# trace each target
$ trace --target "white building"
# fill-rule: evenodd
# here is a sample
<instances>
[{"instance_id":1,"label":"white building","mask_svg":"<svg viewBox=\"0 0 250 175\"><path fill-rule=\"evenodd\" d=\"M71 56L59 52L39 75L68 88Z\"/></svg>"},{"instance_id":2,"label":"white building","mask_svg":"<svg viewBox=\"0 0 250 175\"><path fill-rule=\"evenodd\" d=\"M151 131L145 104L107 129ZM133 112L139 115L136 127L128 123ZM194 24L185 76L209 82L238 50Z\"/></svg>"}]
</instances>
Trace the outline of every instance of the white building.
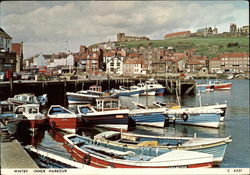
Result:
<instances>
[{"instance_id":1,"label":"white building","mask_svg":"<svg viewBox=\"0 0 250 175\"><path fill-rule=\"evenodd\" d=\"M12 37L7 34L1 27L0 29L0 50L3 52L11 52L12 48Z\"/></svg>"}]
</instances>

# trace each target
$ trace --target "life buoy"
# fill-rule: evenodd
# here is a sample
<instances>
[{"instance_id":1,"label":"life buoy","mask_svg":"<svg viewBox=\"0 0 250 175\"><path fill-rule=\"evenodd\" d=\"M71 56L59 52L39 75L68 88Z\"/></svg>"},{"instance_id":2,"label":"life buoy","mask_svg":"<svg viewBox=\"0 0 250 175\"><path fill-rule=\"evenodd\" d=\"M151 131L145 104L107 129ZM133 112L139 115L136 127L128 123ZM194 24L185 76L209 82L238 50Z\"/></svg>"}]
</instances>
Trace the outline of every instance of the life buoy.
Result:
<instances>
[{"instance_id":1,"label":"life buoy","mask_svg":"<svg viewBox=\"0 0 250 175\"><path fill-rule=\"evenodd\" d=\"M184 113L182 115L183 120L186 122L188 119L188 114Z\"/></svg>"},{"instance_id":2,"label":"life buoy","mask_svg":"<svg viewBox=\"0 0 250 175\"><path fill-rule=\"evenodd\" d=\"M91 161L91 156L88 154L86 154L83 158L83 162L84 164L89 165Z\"/></svg>"}]
</instances>

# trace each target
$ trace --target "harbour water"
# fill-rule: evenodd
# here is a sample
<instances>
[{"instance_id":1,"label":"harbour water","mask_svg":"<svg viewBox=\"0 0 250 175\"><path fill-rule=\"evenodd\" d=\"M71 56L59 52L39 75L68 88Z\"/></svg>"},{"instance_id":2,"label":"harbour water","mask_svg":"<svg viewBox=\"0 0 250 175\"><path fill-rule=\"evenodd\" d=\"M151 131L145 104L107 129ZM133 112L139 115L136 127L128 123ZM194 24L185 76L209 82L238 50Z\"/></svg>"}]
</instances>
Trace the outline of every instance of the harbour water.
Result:
<instances>
[{"instance_id":1,"label":"harbour water","mask_svg":"<svg viewBox=\"0 0 250 175\"><path fill-rule=\"evenodd\" d=\"M182 106L199 106L201 98L202 105L210 104L223 103L227 101L228 106L224 122L221 123L219 129L190 126L174 125L170 124L168 127L162 128L144 127L140 126L131 132L135 133L152 135L173 136L192 136L195 134L199 137L225 137L231 135L233 141L229 144L223 161L220 166L222 168L250 168L250 161L249 157L250 153L249 123L249 80L230 80L233 85L231 91L217 91L198 94L190 96L180 96L180 102ZM43 133L38 133L38 136L30 137L24 141L23 144L28 144L32 143L40 147L46 147L52 151L59 152L65 157L69 156L64 150L62 143L62 133L57 131L55 132L44 130ZM132 101L138 102L147 105L152 105L153 101L170 102L176 102L176 97L172 95L168 95L164 96L152 96L144 97L146 96L134 97L120 97L121 103L128 106L132 107ZM83 131L83 134L91 137L96 134L103 131L103 129L93 128L89 128Z\"/></svg>"}]
</instances>

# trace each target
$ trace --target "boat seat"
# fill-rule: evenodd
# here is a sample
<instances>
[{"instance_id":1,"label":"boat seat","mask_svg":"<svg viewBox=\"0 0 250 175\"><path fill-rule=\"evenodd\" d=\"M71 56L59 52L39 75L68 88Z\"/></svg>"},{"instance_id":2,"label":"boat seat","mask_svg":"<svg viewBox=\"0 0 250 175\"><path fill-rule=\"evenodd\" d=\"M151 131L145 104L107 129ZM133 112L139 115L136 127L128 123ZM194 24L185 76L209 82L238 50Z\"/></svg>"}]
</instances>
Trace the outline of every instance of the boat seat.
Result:
<instances>
[{"instance_id":1,"label":"boat seat","mask_svg":"<svg viewBox=\"0 0 250 175\"><path fill-rule=\"evenodd\" d=\"M158 141L144 141L137 144L139 146L158 146Z\"/></svg>"}]
</instances>

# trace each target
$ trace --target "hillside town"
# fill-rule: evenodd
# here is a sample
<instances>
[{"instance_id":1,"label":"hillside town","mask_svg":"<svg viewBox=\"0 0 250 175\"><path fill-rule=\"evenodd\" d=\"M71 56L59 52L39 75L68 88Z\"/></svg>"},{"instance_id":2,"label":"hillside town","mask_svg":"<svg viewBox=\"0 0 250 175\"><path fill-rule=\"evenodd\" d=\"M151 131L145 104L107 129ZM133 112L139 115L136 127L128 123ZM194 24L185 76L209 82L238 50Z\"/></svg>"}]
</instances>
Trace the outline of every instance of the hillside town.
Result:
<instances>
[{"instance_id":1,"label":"hillside town","mask_svg":"<svg viewBox=\"0 0 250 175\"><path fill-rule=\"evenodd\" d=\"M197 48L188 49L182 52L177 52L173 46L155 48L150 46L146 47L144 46L129 48L117 43L136 41L151 40L147 37L143 36L126 36L125 33L117 33L117 41L113 42L110 41L93 45L92 46L80 45L78 52L74 53L68 49L59 53L47 54L38 54L28 58L24 58L23 54L25 45L23 42L17 43L12 43L12 37L8 33L1 28L0 31L0 45L1 49L0 58L0 70L8 79L8 72L14 72L19 75L22 72L32 72L36 74L53 75L71 74L86 75L101 75L106 74L116 76L128 76L135 77L149 75L154 75L163 76L182 73L205 76L211 74L239 74L249 78L249 53L245 52L232 52L220 54L216 57L210 58L205 55L197 54ZM170 38L193 37L249 37L249 26L238 27L233 22L230 26L230 32L219 33L217 28L208 27L199 29L194 33L186 31L165 34L164 41ZM238 43L228 43L233 45Z\"/></svg>"}]
</instances>

